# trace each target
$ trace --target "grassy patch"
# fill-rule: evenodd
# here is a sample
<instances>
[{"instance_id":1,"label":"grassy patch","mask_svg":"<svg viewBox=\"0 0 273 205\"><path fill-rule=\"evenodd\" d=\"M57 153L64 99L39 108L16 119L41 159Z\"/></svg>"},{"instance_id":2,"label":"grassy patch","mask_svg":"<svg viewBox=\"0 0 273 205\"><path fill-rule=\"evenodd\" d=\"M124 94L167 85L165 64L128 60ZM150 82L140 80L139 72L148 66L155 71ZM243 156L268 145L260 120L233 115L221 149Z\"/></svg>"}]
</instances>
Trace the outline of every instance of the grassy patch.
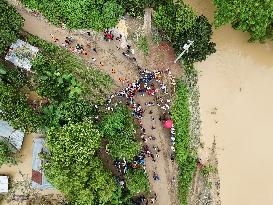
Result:
<instances>
[{"instance_id":1,"label":"grassy patch","mask_svg":"<svg viewBox=\"0 0 273 205\"><path fill-rule=\"evenodd\" d=\"M195 150L191 147L190 130L189 125L190 127L190 118L191 116L189 108L188 95L188 91L186 85L182 81L178 81L176 87L176 98L174 103L172 107L172 115L176 132L176 159L178 163L180 172L178 181L179 185L178 189L179 191L179 196L180 204L183 205L187 204L187 200L194 173L196 169L196 160L197 158Z\"/></svg>"},{"instance_id":2,"label":"grassy patch","mask_svg":"<svg viewBox=\"0 0 273 205\"><path fill-rule=\"evenodd\" d=\"M149 53L149 48L148 41L146 36L140 36L138 39L137 44L137 48L141 51L143 52L144 56L147 56Z\"/></svg>"}]
</instances>

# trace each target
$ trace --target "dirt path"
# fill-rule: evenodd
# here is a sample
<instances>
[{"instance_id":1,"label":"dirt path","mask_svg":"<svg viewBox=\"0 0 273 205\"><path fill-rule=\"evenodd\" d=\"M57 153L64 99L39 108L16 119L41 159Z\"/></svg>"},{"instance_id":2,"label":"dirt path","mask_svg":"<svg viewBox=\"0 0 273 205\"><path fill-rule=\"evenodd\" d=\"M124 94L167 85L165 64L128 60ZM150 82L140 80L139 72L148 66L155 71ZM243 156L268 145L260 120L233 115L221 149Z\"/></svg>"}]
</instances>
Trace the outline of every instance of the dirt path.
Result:
<instances>
[{"instance_id":1,"label":"dirt path","mask_svg":"<svg viewBox=\"0 0 273 205\"><path fill-rule=\"evenodd\" d=\"M26 10L15 0L9 0L10 3L14 5L25 20L23 29L32 34L37 36L42 39L54 43L50 35L51 33L60 40L56 43L59 45L64 41L66 36L71 36L75 37L76 42L85 46L89 43L90 47L87 56L81 55L84 59L92 65L111 75L118 87L125 87L128 82L132 82L138 78L138 74L136 68L136 63L133 63L122 55L122 49L120 49L120 41L115 41L110 43L105 41L97 35L88 36L86 32L78 31L70 32L64 29L59 28L49 23L42 18L35 16ZM153 145L157 146L161 151L158 158L156 158L156 162L153 162L150 158L146 160L147 171L153 192L157 194L157 200L155 204L162 205L178 205L176 193L176 183L172 182L173 177L177 180L177 165L170 160L170 140L169 133L164 130L160 121L159 120L159 111L157 107L151 107L147 110L144 103L152 100L147 97L142 97L138 96L137 100L146 110L144 114L143 122L147 135L152 135L156 136L156 140L147 143L152 150ZM164 70L168 68L177 75L181 75L180 66L173 64L174 58L175 58L174 53L165 43L161 45L150 45L150 54L146 60L143 60L141 55L136 54L136 58L140 65L152 70L155 69ZM153 174L154 170L160 177L160 181L153 181ZM151 116L147 113L152 109L155 120L151 122ZM114 75L111 70L115 68L117 72ZM92 48L97 48L97 53L91 50ZM153 125L157 128L154 130L150 129ZM136 49L132 43L132 48L136 50ZM96 58L95 62L91 59Z\"/></svg>"}]
</instances>

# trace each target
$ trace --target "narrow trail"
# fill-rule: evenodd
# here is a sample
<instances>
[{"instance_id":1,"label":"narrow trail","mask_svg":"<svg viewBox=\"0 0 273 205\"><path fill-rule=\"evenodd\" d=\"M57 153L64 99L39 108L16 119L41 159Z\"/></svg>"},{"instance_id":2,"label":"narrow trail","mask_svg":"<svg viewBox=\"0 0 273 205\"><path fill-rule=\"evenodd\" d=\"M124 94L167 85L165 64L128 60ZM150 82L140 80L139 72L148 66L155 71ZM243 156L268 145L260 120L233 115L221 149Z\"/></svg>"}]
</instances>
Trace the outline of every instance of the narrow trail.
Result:
<instances>
[{"instance_id":1,"label":"narrow trail","mask_svg":"<svg viewBox=\"0 0 273 205\"><path fill-rule=\"evenodd\" d=\"M85 46L87 44L91 45L91 48L86 56L81 55L91 66L96 67L109 74L114 80L119 89L126 86L128 82L134 82L139 76L134 64L123 56L119 41L110 42L105 42L101 37L95 36L89 37L86 32L76 31L70 32L64 29L56 27L40 17L36 17L32 13L27 11L22 5L15 0L8 0L10 4L14 5L25 20L23 29L28 32L46 41L60 45L64 41L66 36L71 36L75 37L76 42ZM147 136L152 135L156 137L156 140L149 140L147 143L151 150L154 145L158 147L161 151L158 158L156 158L156 162L153 162L151 158L146 158L146 166L148 175L152 190L152 192L157 194L157 199L155 204L162 205L174 205L178 204L176 182L172 181L173 177L177 180L177 165L170 160L170 134L163 128L162 124L159 120L159 108L155 106L150 107L146 109L145 102L152 101L152 96L147 96L143 97L139 96L135 100L145 108L144 117L142 121L143 125L146 130ZM145 61L139 57L138 53L136 53L137 62L142 66L146 67L149 69L161 69L163 70L169 68L177 78L181 73L180 66L173 64L175 56L166 45L159 46L151 45L149 60L144 64L141 64ZM153 174L154 170L159 175L160 179L159 181L153 181ZM60 40L57 43L53 41L50 35L51 33ZM92 47L97 49L97 53L92 51ZM113 68L117 70L115 74L111 72ZM151 109L153 113L151 117L149 113ZM91 58L96 58L95 63ZM151 121L152 116L156 119ZM153 125L156 129L152 130ZM133 44L132 47L136 50ZM119 79L122 78L123 82Z\"/></svg>"}]
</instances>

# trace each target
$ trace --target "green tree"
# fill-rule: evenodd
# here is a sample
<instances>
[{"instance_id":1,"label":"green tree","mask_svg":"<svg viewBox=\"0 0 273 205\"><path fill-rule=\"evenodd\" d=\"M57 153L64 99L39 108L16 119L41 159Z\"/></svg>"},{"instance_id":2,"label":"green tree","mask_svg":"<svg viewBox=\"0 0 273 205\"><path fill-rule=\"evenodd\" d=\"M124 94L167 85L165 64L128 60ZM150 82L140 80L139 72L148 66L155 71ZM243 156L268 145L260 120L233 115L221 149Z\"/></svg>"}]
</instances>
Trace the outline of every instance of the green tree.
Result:
<instances>
[{"instance_id":1,"label":"green tree","mask_svg":"<svg viewBox=\"0 0 273 205\"><path fill-rule=\"evenodd\" d=\"M211 42L212 30L211 26L207 19L203 16L199 16L191 28L180 33L176 39L174 44L174 48L175 48L178 54L184 51L183 46L184 44L188 43L188 39L194 41L193 45L189 48L189 51L184 53L182 57L182 58L185 63L191 63L204 60L208 57L207 56L216 52L215 45L216 47L215 43Z\"/></svg>"},{"instance_id":2,"label":"green tree","mask_svg":"<svg viewBox=\"0 0 273 205\"><path fill-rule=\"evenodd\" d=\"M46 175L48 179L54 186L65 194L68 198L68 199L77 204L82 205L104 204L111 201L113 193L116 190L114 181L110 173L104 169L102 163L96 155L96 150L99 148L102 136L98 130L94 128L90 122L86 121L79 123L66 125L61 128L50 128L47 134L47 145L49 153L44 156L47 162L44 166Z\"/></svg>"},{"instance_id":3,"label":"green tree","mask_svg":"<svg viewBox=\"0 0 273 205\"><path fill-rule=\"evenodd\" d=\"M111 27L115 26L119 19L122 14L123 16L124 10L121 5L117 4L115 0L87 0L83 1L73 0L68 1L58 0L45 0L41 1L37 0L21 0L26 6L34 10L37 10L44 14L50 21L59 26L61 23L65 23L67 27L72 29L79 28L92 28L96 30L100 30Z\"/></svg>"},{"instance_id":4,"label":"green tree","mask_svg":"<svg viewBox=\"0 0 273 205\"><path fill-rule=\"evenodd\" d=\"M179 37L180 33L185 31L189 29L194 25L197 18L197 16L193 10L188 6L182 2L178 3L169 2L167 5L161 5L155 13L154 17L154 21L156 25L160 30L164 31L167 35L172 41L178 37Z\"/></svg>"},{"instance_id":5,"label":"green tree","mask_svg":"<svg viewBox=\"0 0 273 205\"><path fill-rule=\"evenodd\" d=\"M215 22L216 28L230 22L235 29L250 33L250 41L259 40L263 40L267 38L273 39L273 1L271 0L260 1L254 0L231 0L227 1L223 0L212 0L217 8L215 15Z\"/></svg>"},{"instance_id":6,"label":"green tree","mask_svg":"<svg viewBox=\"0 0 273 205\"><path fill-rule=\"evenodd\" d=\"M125 159L130 160L137 155L140 149L140 145L137 141L135 137L135 128L133 118L128 109L124 106L117 106L114 111L107 114L104 118L101 124L101 129L104 135L109 142L108 146L110 153L114 159L119 158L117 159L127 158Z\"/></svg>"},{"instance_id":7,"label":"green tree","mask_svg":"<svg viewBox=\"0 0 273 205\"><path fill-rule=\"evenodd\" d=\"M144 170L136 169L132 169L134 170L129 170L129 172L125 175L126 185L126 186L129 191L131 196L135 196L140 193L146 193L150 191L150 185L148 179L147 179L148 177L146 173L144 173Z\"/></svg>"},{"instance_id":8,"label":"green tree","mask_svg":"<svg viewBox=\"0 0 273 205\"><path fill-rule=\"evenodd\" d=\"M9 122L14 128L19 129L30 132L35 131L40 128L42 123L42 119L41 116L35 113L34 112L31 107L28 103L26 97L20 92L11 85L7 84L0 80L0 110L2 111L0 114L0 118L5 120Z\"/></svg>"},{"instance_id":9,"label":"green tree","mask_svg":"<svg viewBox=\"0 0 273 205\"><path fill-rule=\"evenodd\" d=\"M164 33L168 40L172 43L175 48L178 55L184 51L183 47L189 40L194 41L194 45L190 47L189 51L182 56L182 60L186 63L191 63L199 61L205 60L207 56L215 52L215 44L211 41L212 31L211 26L208 21L204 16L197 16L193 10L187 5L183 3L176 3L170 2L165 6L159 6L158 10L155 11L154 20L155 24L159 30Z\"/></svg>"},{"instance_id":10,"label":"green tree","mask_svg":"<svg viewBox=\"0 0 273 205\"><path fill-rule=\"evenodd\" d=\"M13 152L12 151L10 146L6 141L2 140L0 142L0 167L4 164L15 164L16 162L16 160Z\"/></svg>"},{"instance_id":11,"label":"green tree","mask_svg":"<svg viewBox=\"0 0 273 205\"><path fill-rule=\"evenodd\" d=\"M0 14L1 12L0 19L0 55L4 52L6 48L10 46L10 44L14 42L18 39L19 33L20 30L23 24L23 19L16 10L13 6L8 5L8 4L5 0L1 0L0 3Z\"/></svg>"}]
</instances>

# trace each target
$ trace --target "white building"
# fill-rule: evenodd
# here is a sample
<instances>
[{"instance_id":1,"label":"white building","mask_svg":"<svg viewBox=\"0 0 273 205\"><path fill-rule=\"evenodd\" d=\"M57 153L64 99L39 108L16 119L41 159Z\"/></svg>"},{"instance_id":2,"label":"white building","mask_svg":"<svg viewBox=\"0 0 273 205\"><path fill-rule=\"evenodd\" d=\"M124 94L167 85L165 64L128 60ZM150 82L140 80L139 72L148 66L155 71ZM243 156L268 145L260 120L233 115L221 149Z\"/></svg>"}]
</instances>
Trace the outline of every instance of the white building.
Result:
<instances>
[{"instance_id":1,"label":"white building","mask_svg":"<svg viewBox=\"0 0 273 205\"><path fill-rule=\"evenodd\" d=\"M0 193L7 193L8 191L8 176L0 176Z\"/></svg>"}]
</instances>

